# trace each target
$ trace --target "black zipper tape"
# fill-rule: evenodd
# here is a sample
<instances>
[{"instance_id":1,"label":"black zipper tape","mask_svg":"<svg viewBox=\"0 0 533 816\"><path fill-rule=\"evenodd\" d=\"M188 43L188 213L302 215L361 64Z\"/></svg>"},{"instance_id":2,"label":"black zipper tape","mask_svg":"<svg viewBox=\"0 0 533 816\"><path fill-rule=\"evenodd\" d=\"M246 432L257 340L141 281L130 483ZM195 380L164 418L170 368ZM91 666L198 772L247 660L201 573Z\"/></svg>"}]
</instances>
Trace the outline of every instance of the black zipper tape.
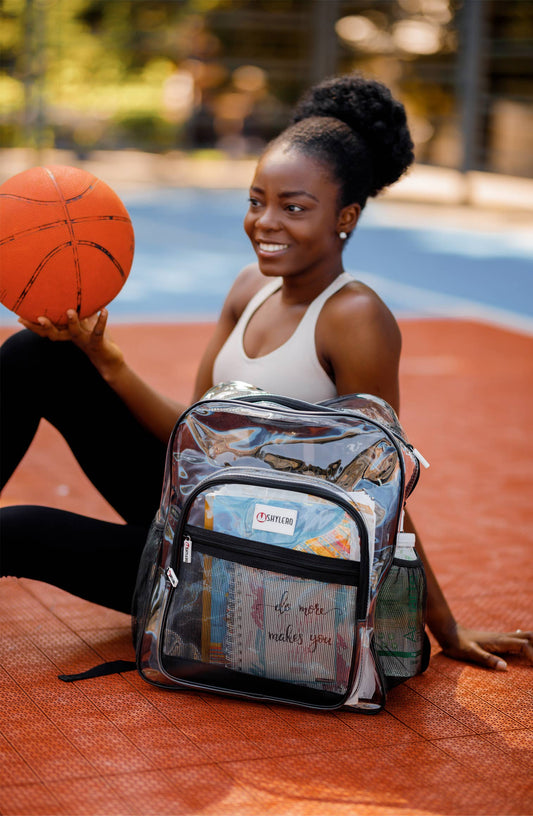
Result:
<instances>
[{"instance_id":1,"label":"black zipper tape","mask_svg":"<svg viewBox=\"0 0 533 816\"><path fill-rule=\"evenodd\" d=\"M190 536L193 550L198 549L204 554L256 568L324 582L357 587L359 583L359 562L297 551L270 544L253 541L191 525L185 525L184 537Z\"/></svg>"}]
</instances>

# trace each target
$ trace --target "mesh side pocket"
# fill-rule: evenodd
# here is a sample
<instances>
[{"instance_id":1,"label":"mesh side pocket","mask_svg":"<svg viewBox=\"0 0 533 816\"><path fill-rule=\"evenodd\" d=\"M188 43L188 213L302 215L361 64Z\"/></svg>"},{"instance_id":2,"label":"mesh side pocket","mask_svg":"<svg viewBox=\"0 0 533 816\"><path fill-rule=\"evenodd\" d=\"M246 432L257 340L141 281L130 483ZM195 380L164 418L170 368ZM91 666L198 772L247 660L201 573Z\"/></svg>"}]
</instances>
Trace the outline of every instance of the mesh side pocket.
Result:
<instances>
[{"instance_id":1,"label":"mesh side pocket","mask_svg":"<svg viewBox=\"0 0 533 816\"><path fill-rule=\"evenodd\" d=\"M426 584L424 568L420 561L402 561L395 559L377 597L374 629L376 650L389 687L393 686L423 671L427 667L426 656L425 614Z\"/></svg>"}]
</instances>

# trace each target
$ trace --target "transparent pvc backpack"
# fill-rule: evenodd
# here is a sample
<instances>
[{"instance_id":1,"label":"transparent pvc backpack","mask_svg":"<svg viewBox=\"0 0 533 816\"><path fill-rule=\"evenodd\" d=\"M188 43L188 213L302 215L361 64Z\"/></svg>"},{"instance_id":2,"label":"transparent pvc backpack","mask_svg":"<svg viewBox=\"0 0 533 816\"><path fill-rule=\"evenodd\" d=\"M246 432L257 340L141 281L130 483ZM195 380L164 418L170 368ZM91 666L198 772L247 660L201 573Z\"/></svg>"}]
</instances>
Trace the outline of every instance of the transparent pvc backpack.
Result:
<instances>
[{"instance_id":1,"label":"transparent pvc backpack","mask_svg":"<svg viewBox=\"0 0 533 816\"><path fill-rule=\"evenodd\" d=\"M420 468L417 453L407 440L393 409L384 400L366 395L349 395L316 405L265 393L244 383L226 383L211 390L181 416L169 441L160 506L154 519L140 563L133 607L133 627L137 668L146 681L169 689L194 689L323 709L381 710L389 688L426 668L429 648L424 629L426 589L424 571L415 551L408 559L396 555L396 542L405 502L417 483Z\"/></svg>"}]
</instances>

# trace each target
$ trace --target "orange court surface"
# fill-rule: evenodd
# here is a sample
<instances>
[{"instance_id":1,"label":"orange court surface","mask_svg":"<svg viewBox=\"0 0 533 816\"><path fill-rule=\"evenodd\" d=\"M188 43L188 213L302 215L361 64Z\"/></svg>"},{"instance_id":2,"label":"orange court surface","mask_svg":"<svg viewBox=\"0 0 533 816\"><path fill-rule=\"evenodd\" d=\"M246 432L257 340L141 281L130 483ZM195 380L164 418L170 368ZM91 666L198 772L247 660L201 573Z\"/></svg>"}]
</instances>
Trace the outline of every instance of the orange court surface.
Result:
<instances>
[{"instance_id":1,"label":"orange court surface","mask_svg":"<svg viewBox=\"0 0 533 816\"><path fill-rule=\"evenodd\" d=\"M305 816L459 814L533 814L533 669L520 657L509 657L508 672L493 672L445 658L433 641L433 657L426 673L391 691L384 711L373 717L349 712L315 712L279 705L255 704L203 693L170 692L151 687L134 672L65 685L57 674L82 671L104 660L133 659L129 616L90 604L53 587L25 579L5 578L0 581L1 639L0 811L1 815L204 814L235 816ZM446 595L458 620L473 627L508 630L533 628L533 572L531 554L533 495L531 490L533 361L533 337L469 320L403 319L402 421L411 440L432 465L422 476L409 506ZM41 503L117 521L117 517L83 477L62 439L49 427L41 426L34 444L5 491L1 503ZM197 361L212 329L211 324L119 325L112 332L139 371L159 388L185 401L190 397ZM72 569L84 569L73 559ZM1 340L12 330L2 329Z\"/></svg>"}]
</instances>

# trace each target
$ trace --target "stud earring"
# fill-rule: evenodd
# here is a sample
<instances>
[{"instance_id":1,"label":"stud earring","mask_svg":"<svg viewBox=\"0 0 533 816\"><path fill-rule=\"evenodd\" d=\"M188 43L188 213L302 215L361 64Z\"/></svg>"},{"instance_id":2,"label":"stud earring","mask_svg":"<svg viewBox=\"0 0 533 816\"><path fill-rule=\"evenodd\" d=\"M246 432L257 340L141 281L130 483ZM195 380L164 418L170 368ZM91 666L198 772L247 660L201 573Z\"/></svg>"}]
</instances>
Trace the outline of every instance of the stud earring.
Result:
<instances>
[{"instance_id":1,"label":"stud earring","mask_svg":"<svg viewBox=\"0 0 533 816\"><path fill-rule=\"evenodd\" d=\"M339 238L342 240L346 240L348 236L346 232L342 231L339 234Z\"/></svg>"}]
</instances>

